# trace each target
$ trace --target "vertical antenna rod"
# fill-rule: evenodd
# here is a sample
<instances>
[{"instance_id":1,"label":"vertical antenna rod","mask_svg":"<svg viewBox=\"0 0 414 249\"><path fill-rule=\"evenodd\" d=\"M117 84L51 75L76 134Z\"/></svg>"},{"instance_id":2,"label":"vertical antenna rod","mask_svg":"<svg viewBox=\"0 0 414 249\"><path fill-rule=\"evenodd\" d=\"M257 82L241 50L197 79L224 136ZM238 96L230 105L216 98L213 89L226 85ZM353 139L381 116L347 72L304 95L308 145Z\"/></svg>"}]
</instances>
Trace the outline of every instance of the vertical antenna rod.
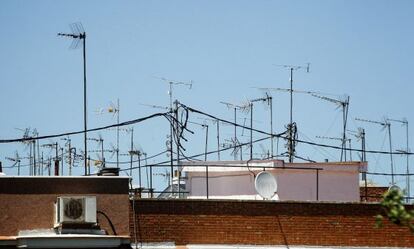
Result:
<instances>
[{"instance_id":1,"label":"vertical antenna rod","mask_svg":"<svg viewBox=\"0 0 414 249\"><path fill-rule=\"evenodd\" d=\"M251 104L245 105L239 105L231 103L221 101L220 103L226 105L228 109L229 108L233 108L234 110L234 132L233 147L236 148L238 143L237 142L237 110L245 111L245 112L249 111L250 105ZM234 160L237 160L237 155L238 154L234 153Z\"/></svg>"},{"instance_id":2,"label":"vertical antenna rod","mask_svg":"<svg viewBox=\"0 0 414 249\"><path fill-rule=\"evenodd\" d=\"M314 93L310 93L311 96L330 102L336 104L337 106L342 108L343 115L342 120L343 118L343 126L342 141L341 152L340 161L347 161L346 156L346 141L348 141L346 135L347 124L349 105L350 96L345 96L345 100L343 100L335 99L324 96L319 95Z\"/></svg>"},{"instance_id":3,"label":"vertical antenna rod","mask_svg":"<svg viewBox=\"0 0 414 249\"><path fill-rule=\"evenodd\" d=\"M289 162L292 163L293 161L294 154L295 148L294 150L293 125L293 71L301 69L306 68L306 72L309 73L310 63L309 64L308 62L306 67L302 66L286 65L274 65L280 67L289 68L290 72L290 115L289 132L288 148Z\"/></svg>"},{"instance_id":4,"label":"vertical antenna rod","mask_svg":"<svg viewBox=\"0 0 414 249\"><path fill-rule=\"evenodd\" d=\"M69 37L73 39L73 42L71 46L73 48L77 48L80 40L84 41L83 42L83 91L84 89L83 104L84 132L84 175L88 175L87 168L87 113L87 97L86 66L86 32L85 32L81 23L75 23L71 25L72 32L71 34L63 33L58 33L58 37L59 36Z\"/></svg>"},{"instance_id":5,"label":"vertical antenna rod","mask_svg":"<svg viewBox=\"0 0 414 249\"><path fill-rule=\"evenodd\" d=\"M119 97L117 100L117 125L118 123L117 130L117 149L116 153L117 157L117 168L119 168L119 124L120 108Z\"/></svg>"},{"instance_id":6,"label":"vertical antenna rod","mask_svg":"<svg viewBox=\"0 0 414 249\"><path fill-rule=\"evenodd\" d=\"M271 136L270 134L271 145L271 149L272 153L271 156L273 159L273 132L272 113L272 97L270 96L266 93L266 97L258 98L250 100L249 99L249 104L248 106L251 113L250 118L251 118L250 123L251 127L250 128L250 159L252 159L253 149L253 144L252 140L253 140L252 136L253 128L252 123L253 125L253 103L258 102L267 102L270 106L270 130Z\"/></svg>"},{"instance_id":7,"label":"vertical antenna rod","mask_svg":"<svg viewBox=\"0 0 414 249\"><path fill-rule=\"evenodd\" d=\"M170 109L170 115L174 115L173 104L173 86L176 85L181 85L188 86L190 90L192 87L193 81L187 82L176 81L164 78L165 77L155 77L169 84L169 92L168 90ZM170 125L170 153L170 171L171 189L173 185L174 168L173 163L174 160L173 157L173 122L171 122ZM179 157L179 154L177 154L177 157Z\"/></svg>"},{"instance_id":8,"label":"vertical antenna rod","mask_svg":"<svg viewBox=\"0 0 414 249\"><path fill-rule=\"evenodd\" d=\"M384 122L374 121L365 119L355 118L355 120L365 122L371 123L378 124L382 126L387 129L388 133L389 141L390 159L391 173L391 185L395 185L394 176L394 171L393 158L392 147L391 128L391 123L386 119L385 118Z\"/></svg>"},{"instance_id":9,"label":"vertical antenna rod","mask_svg":"<svg viewBox=\"0 0 414 249\"><path fill-rule=\"evenodd\" d=\"M406 186L407 196L410 197L410 179L409 160L409 151L410 153L409 145L408 122L406 118L401 119L403 120L389 119L386 120L402 123L403 127L404 125L406 129L406 149L404 150L397 150L401 152L402 152L406 154L406 175L407 173L406 180ZM409 198L407 198L407 203L409 202Z\"/></svg>"}]
</instances>

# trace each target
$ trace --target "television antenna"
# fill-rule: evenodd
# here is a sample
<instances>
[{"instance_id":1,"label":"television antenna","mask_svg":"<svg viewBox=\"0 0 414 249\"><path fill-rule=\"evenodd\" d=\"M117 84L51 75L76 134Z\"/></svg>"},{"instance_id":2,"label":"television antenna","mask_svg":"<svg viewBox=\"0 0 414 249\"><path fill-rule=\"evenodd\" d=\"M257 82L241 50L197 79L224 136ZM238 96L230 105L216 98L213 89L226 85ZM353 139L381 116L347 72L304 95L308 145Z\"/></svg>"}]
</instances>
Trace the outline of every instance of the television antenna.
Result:
<instances>
[{"instance_id":1,"label":"television antenna","mask_svg":"<svg viewBox=\"0 0 414 249\"><path fill-rule=\"evenodd\" d=\"M208 137L209 125L208 125L204 123L199 123L191 121L186 121L189 123L198 125L202 127L202 129L205 129L206 130L205 137L205 148L204 157L204 161L207 161L208 149Z\"/></svg>"},{"instance_id":2,"label":"television antenna","mask_svg":"<svg viewBox=\"0 0 414 249\"><path fill-rule=\"evenodd\" d=\"M116 106L113 102L110 102L109 106L105 108L101 108L100 110L102 115L104 113L108 113L112 114L117 117L117 122L118 126L116 128L116 156L117 168L119 168L119 135L120 129L119 125L120 121L120 102L118 97L117 102Z\"/></svg>"},{"instance_id":3,"label":"television antenna","mask_svg":"<svg viewBox=\"0 0 414 249\"><path fill-rule=\"evenodd\" d=\"M386 119L388 118L384 118L384 121L376 121L365 119L359 118L355 118L355 120L363 122L377 124L382 126L382 130L387 129L388 133L389 147L391 173L391 177L392 181L391 180L391 185L395 185L394 174L393 156L392 149L391 127L391 123Z\"/></svg>"},{"instance_id":4,"label":"television antenna","mask_svg":"<svg viewBox=\"0 0 414 249\"><path fill-rule=\"evenodd\" d=\"M130 151L129 149L128 154L130 157L130 172L131 182L132 180L132 172L133 160L134 156L137 156L138 160L138 171L139 183L139 187L142 188L142 182L141 157L144 153L140 145L138 149L136 146L135 144L134 146L134 129L132 126L127 132L131 134L130 141Z\"/></svg>"},{"instance_id":5,"label":"television antenna","mask_svg":"<svg viewBox=\"0 0 414 249\"><path fill-rule=\"evenodd\" d=\"M310 93L311 96L330 102L335 104L338 108L342 108L343 130L342 136L341 153L340 161L343 161L343 157L345 162L346 160L347 162L346 155L346 145L347 139L346 134L347 124L349 105L349 101L350 97L349 96L345 96L345 100L331 98L313 93Z\"/></svg>"},{"instance_id":6,"label":"television antenna","mask_svg":"<svg viewBox=\"0 0 414 249\"><path fill-rule=\"evenodd\" d=\"M409 155L410 151L409 144L409 138L408 125L408 121L406 118L398 119L392 119L388 118L387 120L393 122L397 122L402 124L402 126L405 126L406 138L406 148L403 150L396 150L403 153L405 153L406 157L406 174L407 174L406 178L406 182L407 196L410 197L410 179L409 160ZM408 204L409 200L407 197L407 202Z\"/></svg>"},{"instance_id":7,"label":"television antenna","mask_svg":"<svg viewBox=\"0 0 414 249\"><path fill-rule=\"evenodd\" d=\"M173 92L174 86L187 86L189 89L190 90L192 89L193 81L191 80L188 82L179 81L168 79L167 78L154 76L154 77L163 81L169 84L169 88L168 92L170 104L170 110L172 113L173 107Z\"/></svg>"},{"instance_id":8,"label":"television antenna","mask_svg":"<svg viewBox=\"0 0 414 249\"><path fill-rule=\"evenodd\" d=\"M96 151L96 152L100 152L102 154L99 157L99 161L98 163L103 167L101 168L105 168L105 160L104 151L105 153L104 146L104 140L101 134L98 134L98 138L88 138L88 140L96 142L98 147L100 147L100 151ZM96 161L95 162L96 164Z\"/></svg>"},{"instance_id":9,"label":"television antenna","mask_svg":"<svg viewBox=\"0 0 414 249\"><path fill-rule=\"evenodd\" d=\"M243 104L245 105L240 105L232 103L222 101L219 103L226 105L227 108L235 110L234 111L234 137L232 140L234 143L235 149L236 147L236 142L238 142L237 135L237 110L239 110L243 112L244 113L248 113L249 111L250 105L248 104L249 105ZM237 160L237 152L232 154L234 154L234 160Z\"/></svg>"},{"instance_id":10,"label":"television antenna","mask_svg":"<svg viewBox=\"0 0 414 249\"><path fill-rule=\"evenodd\" d=\"M277 182L274 176L270 173L266 171L261 171L255 178L255 188L257 193L266 200L268 200L274 197L277 193Z\"/></svg>"},{"instance_id":11,"label":"television antenna","mask_svg":"<svg viewBox=\"0 0 414 249\"><path fill-rule=\"evenodd\" d=\"M158 109L169 110L170 108L168 107L156 105L147 104L141 103L137 103L140 105L145 106L151 108Z\"/></svg>"},{"instance_id":12,"label":"television antenna","mask_svg":"<svg viewBox=\"0 0 414 249\"><path fill-rule=\"evenodd\" d=\"M294 154L295 148L294 150L293 131L293 72L298 70L305 69L308 74L310 71L310 63L307 63L307 66L287 65L276 65L274 66L286 68L290 70L290 120L290 124L288 125L289 131L288 153L289 157L289 162L291 163L293 162Z\"/></svg>"},{"instance_id":13,"label":"television antenna","mask_svg":"<svg viewBox=\"0 0 414 249\"><path fill-rule=\"evenodd\" d=\"M225 139L225 142L221 144L221 147L226 149L233 148L232 152L230 153L234 158L236 161L240 151L240 160L242 160L242 155L243 155L241 142L236 138L232 138L230 139Z\"/></svg>"},{"instance_id":14,"label":"television antenna","mask_svg":"<svg viewBox=\"0 0 414 249\"><path fill-rule=\"evenodd\" d=\"M360 156L360 160L363 162L367 161L366 160L366 156L365 135L365 129L359 127L357 130L358 131L347 130L349 133L355 137L356 137L357 141L361 141L361 150L362 152ZM363 177L367 175L363 174Z\"/></svg>"},{"instance_id":15,"label":"television antenna","mask_svg":"<svg viewBox=\"0 0 414 249\"><path fill-rule=\"evenodd\" d=\"M162 176L165 183L166 182L167 182L169 187L170 185L171 187L171 181L170 183L171 179L170 172L167 171L169 170L164 169L164 172L162 173L163 172L159 173L154 173L154 176Z\"/></svg>"},{"instance_id":16,"label":"television antenna","mask_svg":"<svg viewBox=\"0 0 414 249\"><path fill-rule=\"evenodd\" d=\"M352 142L350 138L346 138L345 141L343 137L337 137L321 136L317 136L315 137L321 139L332 140L341 141L342 146L342 150L344 150L344 154L346 155L346 151L346 146L344 146L344 140L346 145L347 142L350 150L349 153L350 157L350 161L352 161L352 153L351 148L352 150L351 143ZM342 162L342 154L341 152L341 157L340 161ZM346 162L346 157L345 155L345 160Z\"/></svg>"},{"instance_id":17,"label":"television antenna","mask_svg":"<svg viewBox=\"0 0 414 249\"><path fill-rule=\"evenodd\" d=\"M272 113L272 98L266 91L266 96L264 97L248 100L248 103L250 107L250 155L250 159L253 159L253 111L254 103L257 102L262 102L267 104L270 108L270 129L271 153L272 159L273 157L273 123L272 118L273 120Z\"/></svg>"},{"instance_id":18,"label":"television antenna","mask_svg":"<svg viewBox=\"0 0 414 249\"><path fill-rule=\"evenodd\" d=\"M58 153L59 147L59 145L56 141L55 143L51 142L51 143L41 145L41 147L49 148L51 150L55 149L55 161L54 159L55 165L55 170L56 170L55 174L58 175L59 175L59 157ZM63 161L63 158L62 159Z\"/></svg>"},{"instance_id":19,"label":"television antenna","mask_svg":"<svg viewBox=\"0 0 414 249\"><path fill-rule=\"evenodd\" d=\"M205 122L210 122L214 125L215 123L216 127L216 131L217 145L217 158L219 162L220 160L220 121L218 119L202 118L198 117L198 119L202 119Z\"/></svg>"},{"instance_id":20,"label":"television antenna","mask_svg":"<svg viewBox=\"0 0 414 249\"><path fill-rule=\"evenodd\" d=\"M17 151L15 151L15 154L13 158L11 157L6 157L4 158L10 161L14 162L12 166L10 167L13 167L17 165L18 172L17 173L19 177L20 175L20 167L21 159Z\"/></svg>"},{"instance_id":21,"label":"television antenna","mask_svg":"<svg viewBox=\"0 0 414 249\"><path fill-rule=\"evenodd\" d=\"M33 129L33 130L29 127L24 129L16 128L15 129L23 132L22 138L25 139L21 142L25 145L25 151L28 147L29 149L29 175L36 175L36 139L33 139L39 135L36 128ZM37 149L38 154L39 153L39 149Z\"/></svg>"},{"instance_id":22,"label":"television antenna","mask_svg":"<svg viewBox=\"0 0 414 249\"><path fill-rule=\"evenodd\" d=\"M84 116L84 150L85 154L84 159L84 174L87 175L87 102L86 67L86 33L84 30L83 25L79 22L70 25L70 27L72 31L72 33L58 33L58 36L68 37L73 39L70 48L74 49L78 48L81 40L83 41L83 76L83 85L84 95L83 102L84 108L83 112Z\"/></svg>"},{"instance_id":23,"label":"television antenna","mask_svg":"<svg viewBox=\"0 0 414 249\"><path fill-rule=\"evenodd\" d=\"M173 106L173 92L174 86L187 86L190 90L192 89L193 81L191 80L188 82L179 81L168 79L167 78L154 76L156 78L161 80L165 82L169 85L168 96L169 94L169 110L171 115L173 115L174 111ZM174 159L173 152L173 122L170 122L170 141L169 139L170 145L170 170L171 184L173 180L172 178L174 174L174 167L173 163ZM179 162L179 152L177 155L177 162ZM177 151L179 150L179 146L177 143ZM176 114L178 115L178 109ZM178 128L178 123L177 126Z\"/></svg>"}]
</instances>

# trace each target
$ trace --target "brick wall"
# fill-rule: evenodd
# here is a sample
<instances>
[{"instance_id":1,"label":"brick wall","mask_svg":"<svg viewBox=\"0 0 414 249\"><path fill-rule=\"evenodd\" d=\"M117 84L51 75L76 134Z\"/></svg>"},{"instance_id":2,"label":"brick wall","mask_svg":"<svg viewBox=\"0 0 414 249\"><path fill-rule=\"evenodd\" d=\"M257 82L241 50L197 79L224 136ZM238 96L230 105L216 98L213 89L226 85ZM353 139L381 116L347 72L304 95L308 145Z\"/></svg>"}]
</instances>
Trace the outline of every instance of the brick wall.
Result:
<instances>
[{"instance_id":1,"label":"brick wall","mask_svg":"<svg viewBox=\"0 0 414 249\"><path fill-rule=\"evenodd\" d=\"M360 187L360 195L361 201L376 202L381 202L383 198L383 194L388 191L388 187L370 187L370 186L365 189L365 187ZM367 199L366 197L367 195Z\"/></svg>"},{"instance_id":2,"label":"brick wall","mask_svg":"<svg viewBox=\"0 0 414 249\"><path fill-rule=\"evenodd\" d=\"M89 195L96 196L97 202L97 209L105 214L108 218L100 213L97 216L100 227L112 235L116 233L117 235L128 236L130 231L128 225L129 215L128 178L106 177L0 177L0 236L17 236L20 231L24 230L45 229L50 229L54 227L55 209L54 204L58 196L82 196Z\"/></svg>"},{"instance_id":3,"label":"brick wall","mask_svg":"<svg viewBox=\"0 0 414 249\"><path fill-rule=\"evenodd\" d=\"M173 242L177 245L196 244L228 244L275 245L362 246L383 246L414 247L414 235L406 228L385 222L384 226L379 229L375 228L375 215L381 213L381 208L378 204L360 203L333 203L289 202L237 201L189 200L160 200L142 199L135 202L135 226L133 212L130 213L130 221L131 241L135 241L134 230L136 230L136 237L138 242ZM132 211L132 201L129 209Z\"/></svg>"}]
</instances>

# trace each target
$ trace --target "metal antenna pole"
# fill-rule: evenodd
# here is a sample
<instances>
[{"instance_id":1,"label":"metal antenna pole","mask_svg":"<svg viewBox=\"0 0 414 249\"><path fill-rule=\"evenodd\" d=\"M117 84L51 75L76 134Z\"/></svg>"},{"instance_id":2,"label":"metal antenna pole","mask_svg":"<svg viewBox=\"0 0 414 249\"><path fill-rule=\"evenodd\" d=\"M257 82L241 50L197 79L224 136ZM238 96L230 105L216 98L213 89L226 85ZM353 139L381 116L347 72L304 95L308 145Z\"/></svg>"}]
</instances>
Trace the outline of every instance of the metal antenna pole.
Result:
<instances>
[{"instance_id":1,"label":"metal antenna pole","mask_svg":"<svg viewBox=\"0 0 414 249\"><path fill-rule=\"evenodd\" d=\"M20 168L21 164L20 163L20 158L18 161L18 176L20 176Z\"/></svg>"},{"instance_id":2,"label":"metal antenna pole","mask_svg":"<svg viewBox=\"0 0 414 249\"><path fill-rule=\"evenodd\" d=\"M87 145L87 93L86 60L86 33L83 29L83 27L81 23L76 23L71 25L71 26L73 33L69 34L62 33L58 33L58 37L59 36L69 37L73 39L72 48L77 48L80 40L84 41L83 42L83 88L84 92L83 99L83 108L84 130L84 175L88 175L88 170L87 159L88 157L87 152L88 154Z\"/></svg>"},{"instance_id":3,"label":"metal antenna pole","mask_svg":"<svg viewBox=\"0 0 414 249\"><path fill-rule=\"evenodd\" d=\"M362 143L362 145L363 157L362 157L364 162L366 162L366 148L365 133L365 129L362 129L362 134L361 132L362 139L361 137Z\"/></svg>"},{"instance_id":4,"label":"metal antenna pole","mask_svg":"<svg viewBox=\"0 0 414 249\"><path fill-rule=\"evenodd\" d=\"M206 132L205 145L205 161L207 161L208 149L208 132L209 126L205 124L206 125L202 125L206 128Z\"/></svg>"},{"instance_id":5,"label":"metal antenna pole","mask_svg":"<svg viewBox=\"0 0 414 249\"><path fill-rule=\"evenodd\" d=\"M81 39L83 39L83 55L84 75L84 149L85 153L84 170L85 176L87 173L87 163L86 158L88 158L87 151L87 94L86 67L86 34L84 31L82 36L81 34L80 40Z\"/></svg>"},{"instance_id":6,"label":"metal antenna pole","mask_svg":"<svg viewBox=\"0 0 414 249\"><path fill-rule=\"evenodd\" d=\"M361 138L362 156L362 161L365 162L366 162L365 144L365 129L362 128L360 134ZM363 174L362 174L365 186L365 201L369 200L368 199L367 179L367 175L365 171Z\"/></svg>"},{"instance_id":7,"label":"metal antenna pole","mask_svg":"<svg viewBox=\"0 0 414 249\"><path fill-rule=\"evenodd\" d=\"M57 175L61 175L59 173L59 167L58 152L58 148L59 150L58 146L59 147L57 142L55 142L55 157L56 155L55 162L55 170L56 170L58 171L54 173Z\"/></svg>"},{"instance_id":8,"label":"metal antenna pole","mask_svg":"<svg viewBox=\"0 0 414 249\"><path fill-rule=\"evenodd\" d=\"M250 102L250 120L251 118L250 123L250 160L254 159L253 158L253 102Z\"/></svg>"},{"instance_id":9,"label":"metal antenna pole","mask_svg":"<svg viewBox=\"0 0 414 249\"><path fill-rule=\"evenodd\" d=\"M69 176L73 175L72 174L72 154L71 141L72 140L68 139L68 144L69 160Z\"/></svg>"},{"instance_id":10,"label":"metal antenna pole","mask_svg":"<svg viewBox=\"0 0 414 249\"><path fill-rule=\"evenodd\" d=\"M234 142L236 145L237 137L237 107L234 107ZM237 155L235 152L234 156L234 160L237 160Z\"/></svg>"},{"instance_id":11,"label":"metal antenna pole","mask_svg":"<svg viewBox=\"0 0 414 249\"><path fill-rule=\"evenodd\" d=\"M220 103L225 105L229 108L233 108L234 110L234 133L233 146L235 149L238 145L237 134L237 110L248 111L250 107L250 101L248 105L239 105L226 102L220 102ZM234 160L237 160L237 153L234 153ZM242 154L244 153L240 153L241 159L239 160L242 160ZM240 150L242 149L240 146Z\"/></svg>"},{"instance_id":12,"label":"metal antenna pole","mask_svg":"<svg viewBox=\"0 0 414 249\"><path fill-rule=\"evenodd\" d=\"M406 158L406 171L407 175L406 182L407 194L409 198L410 196L411 198L410 191L410 181L409 158L409 144L408 127L408 122L409 121L405 120L406 130L406 152L407 150ZM410 201L408 197L407 199L407 203L408 202Z\"/></svg>"},{"instance_id":13,"label":"metal antenna pole","mask_svg":"<svg viewBox=\"0 0 414 249\"><path fill-rule=\"evenodd\" d=\"M38 175L36 173L37 166L36 168L36 140L34 140L32 141L33 145L33 159L34 171L34 175Z\"/></svg>"},{"instance_id":14,"label":"metal antenna pole","mask_svg":"<svg viewBox=\"0 0 414 249\"><path fill-rule=\"evenodd\" d=\"M209 176L208 165L206 162L206 197L208 200L209 196ZM208 130L209 126L207 125L205 125L206 129L206 133L205 148L205 160L207 163L207 152L208 148L207 150L208 142Z\"/></svg>"},{"instance_id":15,"label":"metal antenna pole","mask_svg":"<svg viewBox=\"0 0 414 249\"><path fill-rule=\"evenodd\" d=\"M138 161L139 177L139 186L141 190L139 191L142 191L142 180L141 165L141 151L138 151Z\"/></svg>"},{"instance_id":16,"label":"metal antenna pole","mask_svg":"<svg viewBox=\"0 0 414 249\"><path fill-rule=\"evenodd\" d=\"M39 160L40 155L39 153L40 151L40 140L37 144L37 157ZM36 129L34 132L36 135L37 137L38 135L38 133Z\"/></svg>"},{"instance_id":17,"label":"metal antenna pole","mask_svg":"<svg viewBox=\"0 0 414 249\"><path fill-rule=\"evenodd\" d=\"M173 127L174 125L172 119L170 122L170 162L170 181L171 191L173 191L173 182L174 170L174 166L173 146ZM169 87L170 109L170 114L173 115L172 97L172 82L169 82Z\"/></svg>"},{"instance_id":18,"label":"metal antenna pole","mask_svg":"<svg viewBox=\"0 0 414 249\"><path fill-rule=\"evenodd\" d=\"M129 176L131 177L131 183L132 181L132 174L133 158L133 149L134 151L133 144L133 136L134 130L132 126L131 131L131 147L130 151L131 149L130 154L130 172Z\"/></svg>"},{"instance_id":19,"label":"metal antenna pole","mask_svg":"<svg viewBox=\"0 0 414 249\"><path fill-rule=\"evenodd\" d=\"M292 163L293 161L293 140L292 142L293 136L292 132L293 130L293 90L293 67L291 67L290 70L290 112L289 137L289 162Z\"/></svg>"},{"instance_id":20,"label":"metal antenna pole","mask_svg":"<svg viewBox=\"0 0 414 249\"><path fill-rule=\"evenodd\" d=\"M29 169L30 167L29 172L30 177L32 174L33 176L34 167L33 169L32 162L32 147L29 143Z\"/></svg>"},{"instance_id":21,"label":"metal antenna pole","mask_svg":"<svg viewBox=\"0 0 414 249\"><path fill-rule=\"evenodd\" d=\"M100 140L99 140L101 144L101 150L102 164L102 168L105 168L105 162L104 151L104 147L103 143L104 141L102 137L100 137Z\"/></svg>"},{"instance_id":22,"label":"metal antenna pole","mask_svg":"<svg viewBox=\"0 0 414 249\"><path fill-rule=\"evenodd\" d=\"M317 98L333 103L337 105L342 108L343 130L342 135L341 152L340 161L344 161L343 160L347 161L346 156L346 140L347 142L346 131L348 114L349 106L349 101L350 97L348 95L345 100L335 99L320 95L320 94L312 92L309 92L310 95Z\"/></svg>"},{"instance_id":23,"label":"metal antenna pole","mask_svg":"<svg viewBox=\"0 0 414 249\"><path fill-rule=\"evenodd\" d=\"M178 100L176 100L175 103L175 114L176 122L175 120L176 130L176 141L177 159L177 178L178 182L177 184L178 198L180 198L180 183L181 179L180 174L181 174L180 169L180 130L178 120L179 116L178 111ZM172 186L174 185L172 181ZM172 187L172 191L174 191L173 189Z\"/></svg>"},{"instance_id":24,"label":"metal antenna pole","mask_svg":"<svg viewBox=\"0 0 414 249\"><path fill-rule=\"evenodd\" d=\"M405 118L401 120L393 119L387 119L388 121L392 121L402 123L403 126L405 126L406 138L406 149L404 150L396 150L406 154L406 175L407 173L406 180L406 186L407 196L410 197L410 179L409 160L409 146L408 127L408 122ZM407 203L409 202L409 198L406 199Z\"/></svg>"},{"instance_id":25,"label":"metal antenna pole","mask_svg":"<svg viewBox=\"0 0 414 249\"><path fill-rule=\"evenodd\" d=\"M387 122L386 125L388 130L389 140L390 155L391 167L392 184L393 185L395 185L394 176L394 170L393 159L392 148L391 131L391 123Z\"/></svg>"},{"instance_id":26,"label":"metal antenna pole","mask_svg":"<svg viewBox=\"0 0 414 249\"><path fill-rule=\"evenodd\" d=\"M64 147L61 147L60 151L61 149L61 162L62 160L61 167L61 174L63 177L64 173Z\"/></svg>"},{"instance_id":27,"label":"metal antenna pole","mask_svg":"<svg viewBox=\"0 0 414 249\"><path fill-rule=\"evenodd\" d=\"M394 177L394 173L393 156L392 149L391 124L388 120L390 119L385 119L385 121L383 122L369 120L365 119L355 118L355 120L365 122L371 123L378 124L388 129L389 145L390 153L390 157L391 175L391 184L393 185L395 184Z\"/></svg>"},{"instance_id":28,"label":"metal antenna pole","mask_svg":"<svg viewBox=\"0 0 414 249\"><path fill-rule=\"evenodd\" d=\"M271 156L272 160L274 156L274 149L273 132L273 106L272 108L273 104L273 100L271 96L268 96L270 105L270 129L271 137L270 135L271 145Z\"/></svg>"},{"instance_id":29,"label":"metal antenna pole","mask_svg":"<svg viewBox=\"0 0 414 249\"><path fill-rule=\"evenodd\" d=\"M294 153L295 149L294 148L293 127L293 91L294 93L293 86L293 72L294 70L298 70L304 68L306 68L306 72L309 73L310 69L310 62L309 64L308 62L306 67L302 66L284 65L274 65L276 66L285 68L289 68L290 72L290 89L288 90L290 93L290 122L288 126L289 127L288 150L289 162L292 163L293 161Z\"/></svg>"},{"instance_id":30,"label":"metal antenna pole","mask_svg":"<svg viewBox=\"0 0 414 249\"><path fill-rule=\"evenodd\" d=\"M120 108L119 97L117 100L117 125L118 123L117 130L117 152L116 150L117 158L117 168L119 168L119 120L120 112Z\"/></svg>"},{"instance_id":31,"label":"metal antenna pole","mask_svg":"<svg viewBox=\"0 0 414 249\"><path fill-rule=\"evenodd\" d=\"M347 141L346 134L347 120L348 116L349 102L350 97L348 95L346 101L342 102L343 114L343 133L342 148L341 153L345 154L344 155L344 160L347 161L346 156L346 139Z\"/></svg>"},{"instance_id":32,"label":"metal antenna pole","mask_svg":"<svg viewBox=\"0 0 414 249\"><path fill-rule=\"evenodd\" d=\"M168 83L169 85L169 90L168 92L170 104L170 112L172 116L173 114L173 85L183 85L188 86L190 90L191 89L193 84L192 80L189 82L174 81L174 80L167 79L163 77L154 77L159 79ZM173 147L172 149L173 143L173 124L174 123L170 122L170 155L171 159L170 162L171 166L170 164L171 175L170 173L171 187L174 174L174 170L173 161L174 160L173 155ZM177 156L179 156L178 153Z\"/></svg>"},{"instance_id":33,"label":"metal antenna pole","mask_svg":"<svg viewBox=\"0 0 414 249\"><path fill-rule=\"evenodd\" d=\"M273 159L273 135L272 110L272 97L270 96L266 93L266 97L249 100L248 110L251 112L250 119L250 159L254 158L253 157L253 110L253 103L258 102L267 102L270 107L270 134L272 157ZM241 108L246 108L242 106Z\"/></svg>"},{"instance_id":34,"label":"metal antenna pole","mask_svg":"<svg viewBox=\"0 0 414 249\"><path fill-rule=\"evenodd\" d=\"M220 162L220 139L219 135L220 133L219 126L219 122L221 121L217 120L216 119L217 123L217 147L218 159Z\"/></svg>"}]
</instances>

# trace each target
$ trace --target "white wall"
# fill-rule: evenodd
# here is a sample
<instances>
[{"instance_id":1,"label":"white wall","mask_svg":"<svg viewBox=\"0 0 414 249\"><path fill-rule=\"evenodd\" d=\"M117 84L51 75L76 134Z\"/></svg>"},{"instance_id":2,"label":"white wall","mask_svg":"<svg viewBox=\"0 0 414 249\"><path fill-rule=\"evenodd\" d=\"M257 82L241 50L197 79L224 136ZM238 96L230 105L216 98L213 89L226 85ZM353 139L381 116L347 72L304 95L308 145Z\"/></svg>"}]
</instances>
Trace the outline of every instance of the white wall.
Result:
<instances>
[{"instance_id":1,"label":"white wall","mask_svg":"<svg viewBox=\"0 0 414 249\"><path fill-rule=\"evenodd\" d=\"M360 201L359 184L359 171L366 170L366 163L355 162L339 163L302 163L284 164L279 161L264 161L267 162L276 162L269 164L275 167L266 170L274 175L278 183L278 196L280 200L312 201L317 200L317 189L318 191L318 200L323 201ZM263 199L257 195L254 186L254 175L263 170L258 168L248 170L247 166L234 168L214 167L221 162L208 162L209 166L209 198L214 199ZM189 192L189 198L206 198L206 178L205 167L193 167L190 163L183 167L183 169L187 176L186 187ZM242 165L244 162L223 162L228 165ZM316 168L319 168L318 187ZM252 162L250 166L259 164ZM296 167L305 169L292 169Z\"/></svg>"}]
</instances>

